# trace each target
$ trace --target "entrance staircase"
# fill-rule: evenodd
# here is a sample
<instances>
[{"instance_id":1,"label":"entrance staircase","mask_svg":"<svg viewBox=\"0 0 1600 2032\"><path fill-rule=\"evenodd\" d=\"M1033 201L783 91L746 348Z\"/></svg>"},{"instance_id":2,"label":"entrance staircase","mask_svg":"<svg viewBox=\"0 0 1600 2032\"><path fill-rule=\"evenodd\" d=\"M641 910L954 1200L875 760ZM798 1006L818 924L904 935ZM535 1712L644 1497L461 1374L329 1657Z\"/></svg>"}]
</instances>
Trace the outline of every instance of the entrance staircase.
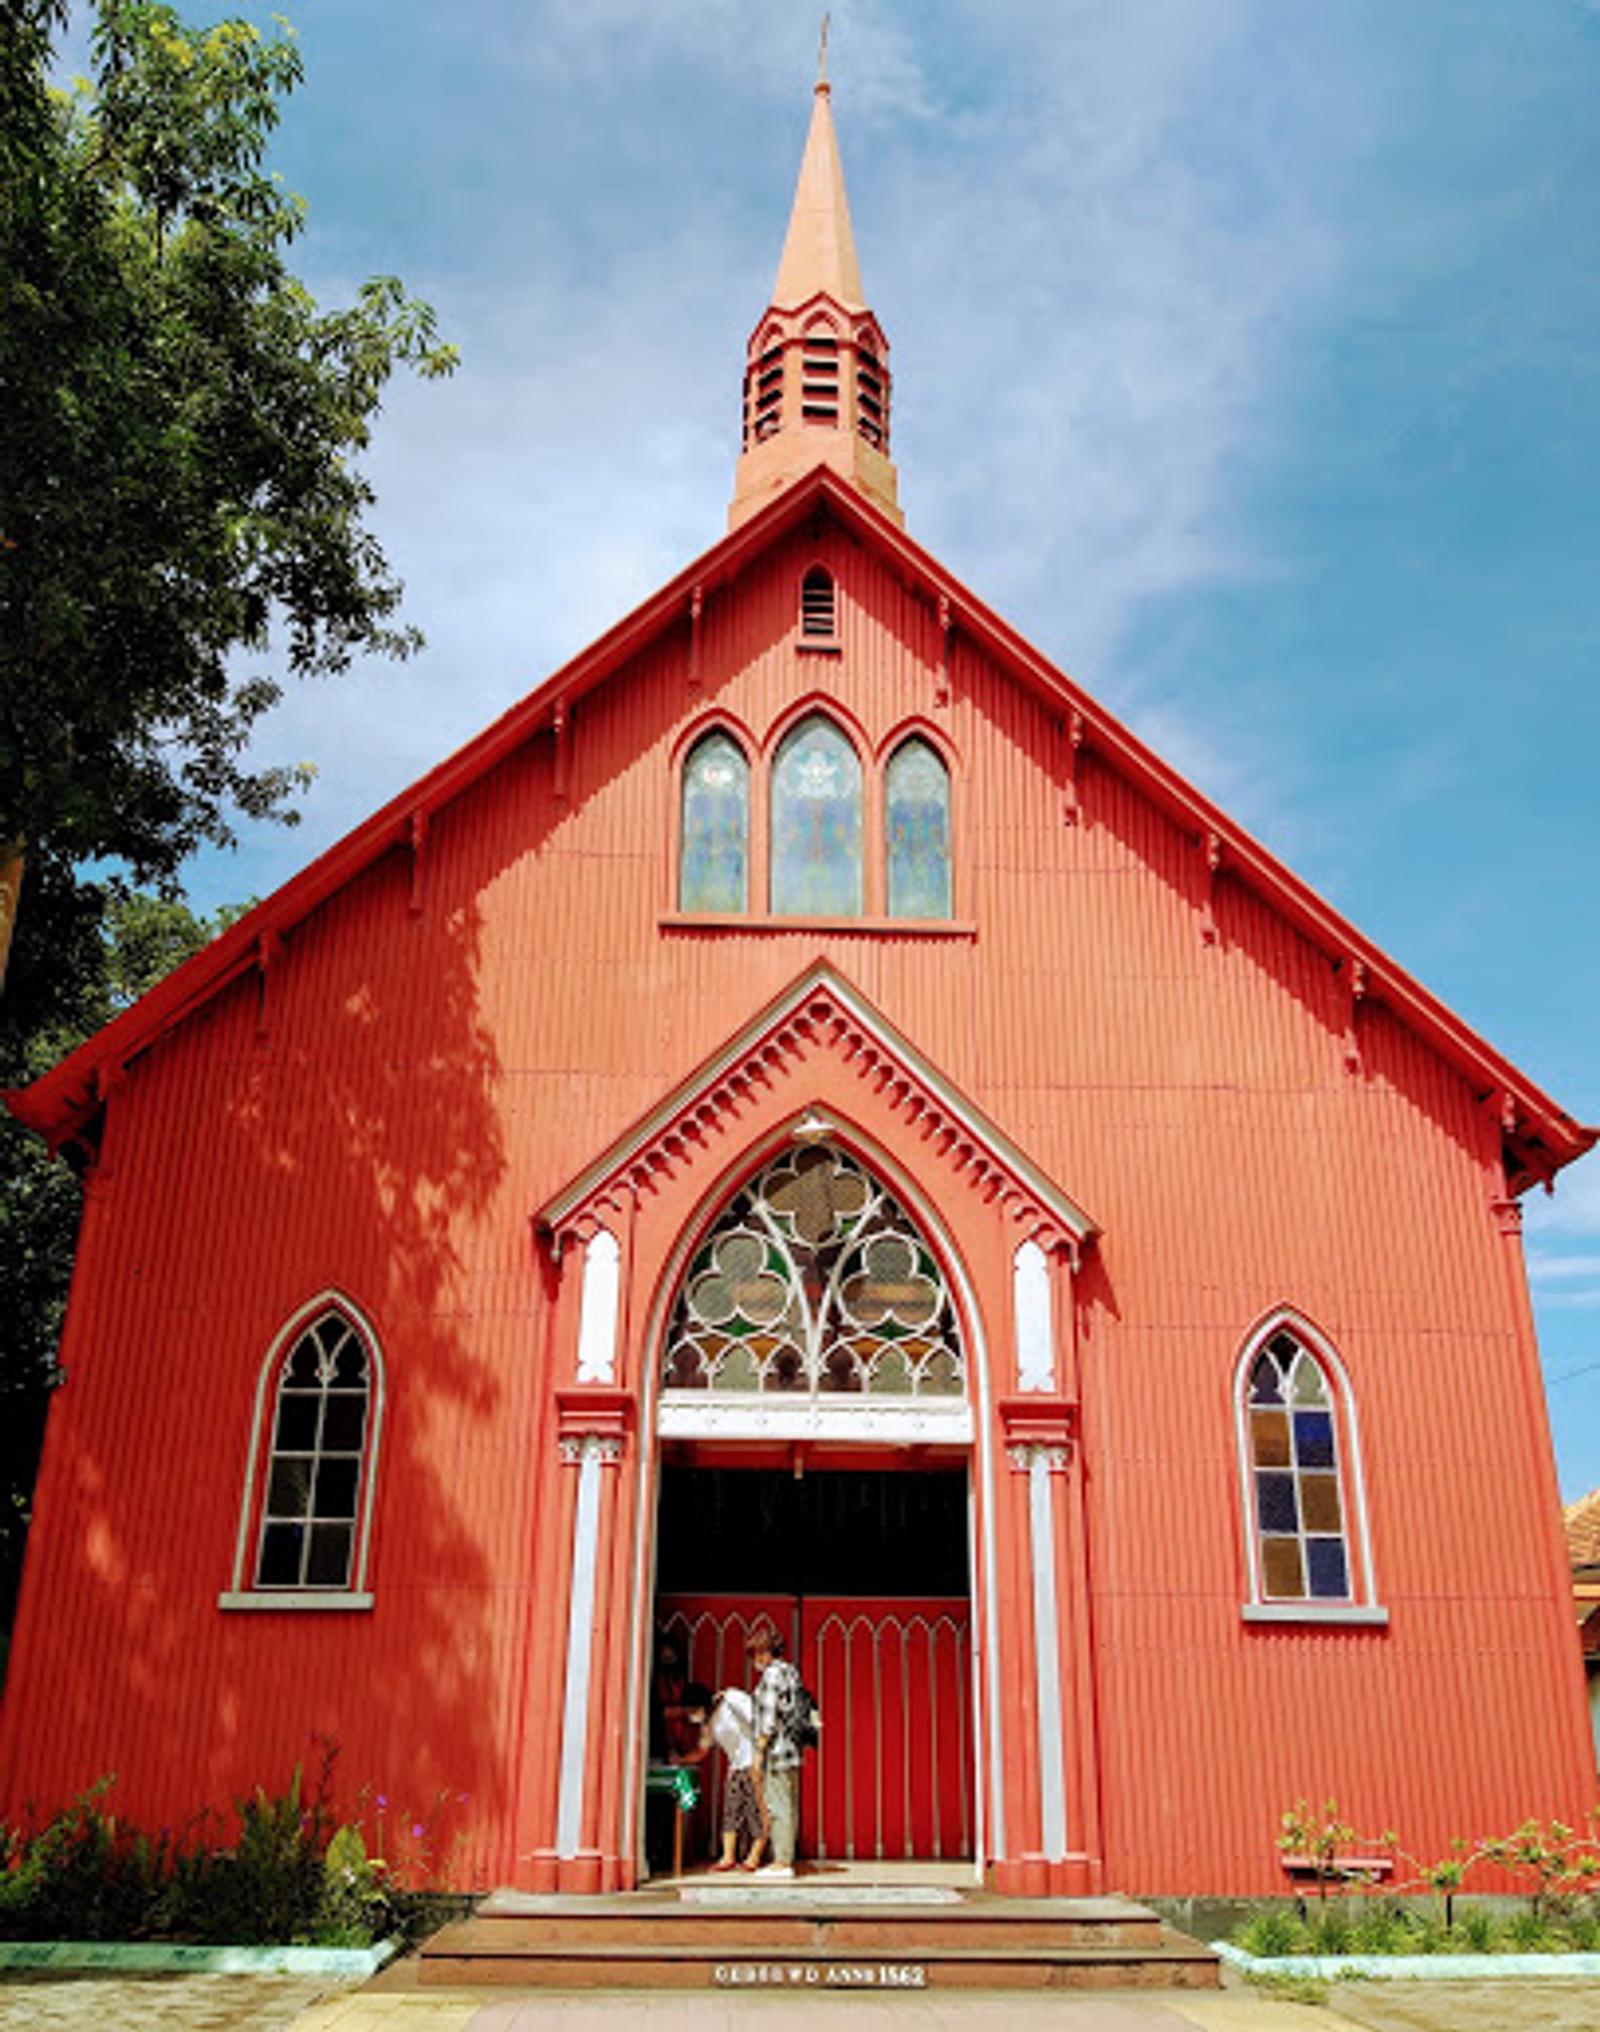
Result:
<instances>
[{"instance_id":1,"label":"entrance staircase","mask_svg":"<svg viewBox=\"0 0 1600 2032\"><path fill-rule=\"evenodd\" d=\"M1217 1956L1165 1926L1156 1913L1121 1897L1017 1899L946 1885L834 1884L802 1877L794 1882L692 1882L597 1898L495 1892L466 1920L447 1926L410 1958L379 1978L375 1987L510 1986L521 1988L827 1992L923 1989L1204 1988L1219 1985Z\"/></svg>"}]
</instances>

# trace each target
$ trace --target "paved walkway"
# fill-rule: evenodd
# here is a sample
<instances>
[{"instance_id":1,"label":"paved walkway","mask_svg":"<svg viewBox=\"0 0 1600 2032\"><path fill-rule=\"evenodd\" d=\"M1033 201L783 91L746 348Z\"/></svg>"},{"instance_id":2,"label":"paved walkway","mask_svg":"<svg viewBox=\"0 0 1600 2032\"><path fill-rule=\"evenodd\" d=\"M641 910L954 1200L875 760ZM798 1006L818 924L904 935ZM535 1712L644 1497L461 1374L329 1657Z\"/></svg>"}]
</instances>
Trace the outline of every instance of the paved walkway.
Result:
<instances>
[{"instance_id":1,"label":"paved walkway","mask_svg":"<svg viewBox=\"0 0 1600 2032\"><path fill-rule=\"evenodd\" d=\"M0 1978L0 2032L161 2032L287 2032L313 2004L336 1993L327 1978L246 1977L222 1975L138 1976L66 1975L58 1973L8 1974Z\"/></svg>"},{"instance_id":2,"label":"paved walkway","mask_svg":"<svg viewBox=\"0 0 1600 2032\"><path fill-rule=\"evenodd\" d=\"M33 1975L0 1979L0 2032L259 2032L556 2032L636 2032L647 2014L650 2032L808 2032L845 2026L856 2032L1055 2032L1381 2032L1600 2032L1600 1985L1573 1982L1336 1984L1324 2008L1293 2003L1241 1985L1218 1993L1172 1994L969 1993L946 1991L888 1997L854 1995L837 1999L695 1992L559 1993L441 1989L426 1994L339 1988L307 1979L200 1976L128 1978Z\"/></svg>"}]
</instances>

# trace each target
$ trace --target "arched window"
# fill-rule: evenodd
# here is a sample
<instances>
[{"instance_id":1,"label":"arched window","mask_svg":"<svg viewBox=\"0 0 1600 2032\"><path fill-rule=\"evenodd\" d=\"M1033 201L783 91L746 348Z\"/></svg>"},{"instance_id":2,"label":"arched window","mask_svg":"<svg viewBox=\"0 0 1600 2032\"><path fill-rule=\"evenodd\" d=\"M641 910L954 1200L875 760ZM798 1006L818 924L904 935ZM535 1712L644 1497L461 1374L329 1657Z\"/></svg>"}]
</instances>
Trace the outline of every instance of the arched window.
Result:
<instances>
[{"instance_id":1,"label":"arched window","mask_svg":"<svg viewBox=\"0 0 1600 2032\"><path fill-rule=\"evenodd\" d=\"M260 1512L249 1585L258 1591L351 1590L363 1584L365 1563L365 1524L370 1511L370 1456L375 1433L376 1359L364 1335L341 1307L329 1306L297 1333L270 1382L269 1423Z\"/></svg>"},{"instance_id":2,"label":"arched window","mask_svg":"<svg viewBox=\"0 0 1600 2032\"><path fill-rule=\"evenodd\" d=\"M1343 1397L1335 1364L1312 1345L1312 1335L1294 1323L1279 1317L1256 1335L1241 1364L1239 1411L1251 1548L1251 1594L1257 1603L1332 1607L1371 1600L1371 1575L1361 1534L1360 1492L1353 1411Z\"/></svg>"},{"instance_id":3,"label":"arched window","mask_svg":"<svg viewBox=\"0 0 1600 2032\"><path fill-rule=\"evenodd\" d=\"M821 715L810 715L791 730L780 745L773 768L771 798L771 908L775 914L831 917L860 915L862 908L862 772L855 749L836 725Z\"/></svg>"},{"instance_id":4,"label":"arched window","mask_svg":"<svg viewBox=\"0 0 1600 2032\"><path fill-rule=\"evenodd\" d=\"M804 640L833 642L837 633L837 612L834 580L823 566L814 566L805 573L801 588L801 635Z\"/></svg>"},{"instance_id":5,"label":"arched window","mask_svg":"<svg viewBox=\"0 0 1600 2032\"><path fill-rule=\"evenodd\" d=\"M683 766L680 831L679 908L685 911L744 911L748 900L749 763L731 735L717 729L695 742Z\"/></svg>"},{"instance_id":6,"label":"arched window","mask_svg":"<svg viewBox=\"0 0 1600 2032\"><path fill-rule=\"evenodd\" d=\"M951 916L950 789L948 770L932 745L919 737L902 742L889 761L886 778L887 909L892 917L945 919Z\"/></svg>"},{"instance_id":7,"label":"arched window","mask_svg":"<svg viewBox=\"0 0 1600 2032\"><path fill-rule=\"evenodd\" d=\"M664 1388L734 1394L853 1393L901 1398L950 1399L964 1392L964 1361L954 1308L942 1269L914 1223L888 1191L850 1153L826 1142L786 1148L737 1193L701 1243L686 1271L666 1341Z\"/></svg>"}]
</instances>

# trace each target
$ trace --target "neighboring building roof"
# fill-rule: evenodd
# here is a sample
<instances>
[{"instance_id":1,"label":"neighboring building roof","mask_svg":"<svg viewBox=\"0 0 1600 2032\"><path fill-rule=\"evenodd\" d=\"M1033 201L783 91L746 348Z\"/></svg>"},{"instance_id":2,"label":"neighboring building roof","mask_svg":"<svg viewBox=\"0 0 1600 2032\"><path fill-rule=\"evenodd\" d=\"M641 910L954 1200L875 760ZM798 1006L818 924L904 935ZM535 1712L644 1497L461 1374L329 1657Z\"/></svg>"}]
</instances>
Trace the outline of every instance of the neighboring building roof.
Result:
<instances>
[{"instance_id":1,"label":"neighboring building roof","mask_svg":"<svg viewBox=\"0 0 1600 2032\"><path fill-rule=\"evenodd\" d=\"M1600 1487L1564 1508L1563 1516L1569 1563L1575 1569L1590 1567L1600 1568Z\"/></svg>"},{"instance_id":2,"label":"neighboring building roof","mask_svg":"<svg viewBox=\"0 0 1600 2032\"><path fill-rule=\"evenodd\" d=\"M1353 991L1382 1004L1466 1076L1500 1117L1513 1191L1548 1178L1600 1140L1600 1131L1581 1125L994 613L859 491L820 465L788 487L472 740L379 810L30 1087L2 1095L14 1115L58 1147L91 1133L104 1096L128 1064L242 974L277 964L281 942L321 904L391 849L421 844L430 818L520 745L565 727L570 707L668 629L680 627L791 530L824 511L1012 677L1051 701L1080 743L1128 779L1204 846L1213 865L1248 886L1350 974Z\"/></svg>"}]
</instances>

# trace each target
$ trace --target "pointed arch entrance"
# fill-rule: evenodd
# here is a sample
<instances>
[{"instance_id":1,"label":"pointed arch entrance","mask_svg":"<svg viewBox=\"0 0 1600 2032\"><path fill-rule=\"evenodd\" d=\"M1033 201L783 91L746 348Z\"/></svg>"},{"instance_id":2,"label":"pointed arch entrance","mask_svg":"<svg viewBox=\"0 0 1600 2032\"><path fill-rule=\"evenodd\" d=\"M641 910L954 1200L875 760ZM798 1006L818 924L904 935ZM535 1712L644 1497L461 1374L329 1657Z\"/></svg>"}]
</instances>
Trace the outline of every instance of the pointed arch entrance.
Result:
<instances>
[{"instance_id":1,"label":"pointed arch entrance","mask_svg":"<svg viewBox=\"0 0 1600 2032\"><path fill-rule=\"evenodd\" d=\"M971 1605L972 1491L966 1336L939 1250L872 1162L813 1120L724 1196L682 1264L661 1339L657 1428L662 1444L657 1496L650 1730L655 1790L665 1795L673 1751L694 1746L678 1724L678 1686L746 1686L745 1636L762 1617L777 1626L823 1711L822 1739L806 1763L802 1789L802 1849L817 1864L966 1860L977 1854L976 1687ZM689 1852L711 1848L725 1776L711 1760ZM666 1858L666 1830L658 1824L654 1859L647 1813L643 1864Z\"/></svg>"},{"instance_id":2,"label":"pointed arch entrance","mask_svg":"<svg viewBox=\"0 0 1600 2032\"><path fill-rule=\"evenodd\" d=\"M531 1591L527 1726L519 1786L528 1888L590 1891L629 1886L639 1876L663 1494L678 1471L768 1475L787 1488L836 1473L886 1502L887 1477L950 1472L957 1490L969 1638L969 1829L953 1838L999 1891L1094 1890L1103 1881L1085 1490L1077 1445L1079 1340L1088 1288L1080 1277L1097 1226L966 1093L828 962L818 961L728 1035L538 1210L534 1221L547 1297L538 1362L547 1437L537 1511L537 1578ZM796 1153L831 1149L823 1259L785 1226L817 1191L821 1164ZM859 1570L846 1599L918 1601L903 1570L869 1597ZM870 1651L855 1606L827 1628L830 1640L853 1631L851 1673ZM939 1620L925 1615L876 1645L880 1660ZM853 1839L895 1854L875 1824ZM854 1547L888 1533L871 1523L855 1530Z\"/></svg>"}]
</instances>

